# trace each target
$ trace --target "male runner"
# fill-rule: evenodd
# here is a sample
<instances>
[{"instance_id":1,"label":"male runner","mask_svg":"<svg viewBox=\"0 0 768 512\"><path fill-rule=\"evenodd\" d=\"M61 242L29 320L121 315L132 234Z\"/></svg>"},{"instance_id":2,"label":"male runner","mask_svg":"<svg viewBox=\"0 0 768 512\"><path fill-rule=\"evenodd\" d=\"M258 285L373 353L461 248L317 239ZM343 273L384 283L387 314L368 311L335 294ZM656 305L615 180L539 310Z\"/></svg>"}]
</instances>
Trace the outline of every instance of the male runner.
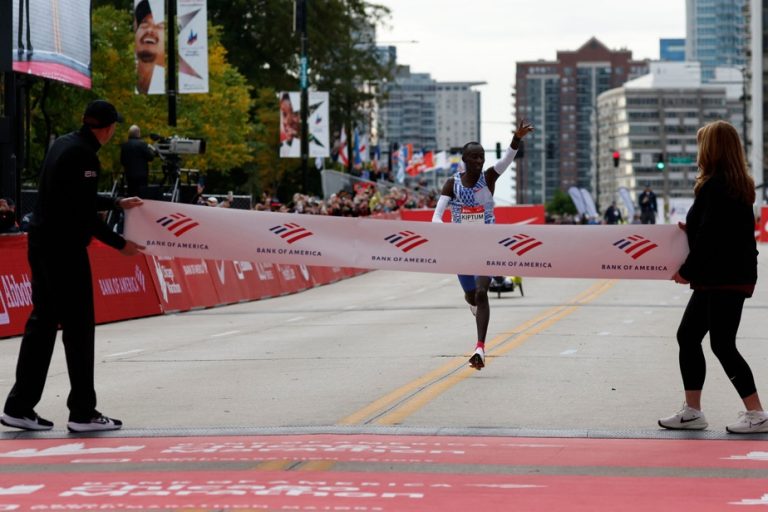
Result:
<instances>
[{"instance_id":1,"label":"male runner","mask_svg":"<svg viewBox=\"0 0 768 512\"><path fill-rule=\"evenodd\" d=\"M535 128L524 120L521 120L515 132L511 144L503 158L493 166L484 171L485 151L479 142L469 142L462 148L462 159L465 169L446 179L431 222L442 222L442 217L446 208L450 203L452 223L464 223L491 224L495 223L493 196L497 179L508 167L514 159L522 139ZM475 351L469 361L470 367L480 370L484 367L485 353L484 348L490 313L487 293L491 277L483 276L459 275L458 277L471 311L475 315L478 339Z\"/></svg>"}]
</instances>

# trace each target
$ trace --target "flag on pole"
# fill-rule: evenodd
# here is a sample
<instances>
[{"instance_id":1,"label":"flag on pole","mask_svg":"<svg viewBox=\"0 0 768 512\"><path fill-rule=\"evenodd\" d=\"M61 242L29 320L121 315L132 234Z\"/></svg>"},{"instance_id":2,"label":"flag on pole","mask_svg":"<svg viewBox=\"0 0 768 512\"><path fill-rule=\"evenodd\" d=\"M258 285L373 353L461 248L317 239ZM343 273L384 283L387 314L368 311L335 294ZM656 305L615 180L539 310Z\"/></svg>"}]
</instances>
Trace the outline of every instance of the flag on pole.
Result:
<instances>
[{"instance_id":1,"label":"flag on pole","mask_svg":"<svg viewBox=\"0 0 768 512\"><path fill-rule=\"evenodd\" d=\"M344 167L348 167L349 161L348 153L347 148L347 140L345 128L342 125L340 138L339 159Z\"/></svg>"}]
</instances>

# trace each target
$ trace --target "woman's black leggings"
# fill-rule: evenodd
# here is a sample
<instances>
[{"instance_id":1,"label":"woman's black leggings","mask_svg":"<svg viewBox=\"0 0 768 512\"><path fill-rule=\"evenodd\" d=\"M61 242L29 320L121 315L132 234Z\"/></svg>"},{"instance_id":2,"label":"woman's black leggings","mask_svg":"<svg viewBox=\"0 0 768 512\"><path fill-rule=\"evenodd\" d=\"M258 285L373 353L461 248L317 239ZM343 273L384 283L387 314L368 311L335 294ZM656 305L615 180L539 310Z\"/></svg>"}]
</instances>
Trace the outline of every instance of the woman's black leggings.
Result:
<instances>
[{"instance_id":1,"label":"woman's black leggings","mask_svg":"<svg viewBox=\"0 0 768 512\"><path fill-rule=\"evenodd\" d=\"M677 334L679 348L679 362L685 390L691 391L702 390L706 373L706 364L702 346L703 337L709 332L712 351L718 359L740 396L744 398L756 392L753 375L747 363L736 348L736 336L740 321L745 296L739 292L719 291L694 291L682 318Z\"/></svg>"}]
</instances>

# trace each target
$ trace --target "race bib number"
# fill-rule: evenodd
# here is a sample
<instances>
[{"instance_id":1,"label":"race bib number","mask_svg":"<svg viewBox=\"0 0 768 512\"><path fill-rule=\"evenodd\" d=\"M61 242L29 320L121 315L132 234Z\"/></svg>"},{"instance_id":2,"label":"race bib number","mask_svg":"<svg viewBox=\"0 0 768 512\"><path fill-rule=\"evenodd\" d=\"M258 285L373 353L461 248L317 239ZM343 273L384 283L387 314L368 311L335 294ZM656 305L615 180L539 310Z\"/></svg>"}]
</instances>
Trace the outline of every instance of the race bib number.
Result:
<instances>
[{"instance_id":1,"label":"race bib number","mask_svg":"<svg viewBox=\"0 0 768 512\"><path fill-rule=\"evenodd\" d=\"M461 210L461 224L484 224L485 222L484 207L482 206L471 207L463 206Z\"/></svg>"}]
</instances>

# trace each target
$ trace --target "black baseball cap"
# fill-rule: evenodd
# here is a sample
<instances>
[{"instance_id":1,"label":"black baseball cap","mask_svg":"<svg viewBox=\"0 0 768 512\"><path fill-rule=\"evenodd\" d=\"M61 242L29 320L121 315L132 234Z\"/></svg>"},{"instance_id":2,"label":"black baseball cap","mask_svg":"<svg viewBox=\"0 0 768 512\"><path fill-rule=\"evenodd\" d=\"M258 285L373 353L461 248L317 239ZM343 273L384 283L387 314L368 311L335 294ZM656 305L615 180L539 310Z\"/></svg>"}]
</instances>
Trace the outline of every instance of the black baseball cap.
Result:
<instances>
[{"instance_id":1,"label":"black baseball cap","mask_svg":"<svg viewBox=\"0 0 768 512\"><path fill-rule=\"evenodd\" d=\"M88 104L83 115L83 123L92 128L104 128L109 126L114 123L123 121L123 117L118 113L114 105L104 100L95 100Z\"/></svg>"},{"instance_id":2,"label":"black baseball cap","mask_svg":"<svg viewBox=\"0 0 768 512\"><path fill-rule=\"evenodd\" d=\"M145 17L152 14L151 7L148 0L142 0L136 5L135 10L135 18L137 25L142 23Z\"/></svg>"}]
</instances>

